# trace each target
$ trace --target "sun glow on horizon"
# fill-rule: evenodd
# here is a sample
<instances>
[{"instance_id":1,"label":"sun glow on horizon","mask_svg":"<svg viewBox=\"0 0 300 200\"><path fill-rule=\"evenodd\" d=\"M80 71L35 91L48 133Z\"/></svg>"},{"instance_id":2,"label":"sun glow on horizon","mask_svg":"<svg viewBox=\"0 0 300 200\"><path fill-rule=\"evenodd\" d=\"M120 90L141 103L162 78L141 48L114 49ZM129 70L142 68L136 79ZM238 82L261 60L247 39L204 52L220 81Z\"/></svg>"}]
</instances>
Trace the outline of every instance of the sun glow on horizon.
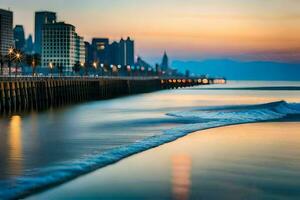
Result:
<instances>
[{"instance_id":1,"label":"sun glow on horizon","mask_svg":"<svg viewBox=\"0 0 300 200\"><path fill-rule=\"evenodd\" d=\"M129 1L119 0L114 2L102 0L91 0L84 2L77 0L71 2L66 0L62 1L54 0L50 2L44 0L40 1L30 0L25 5L20 1L2 0L4 5L10 6L15 13L15 24L25 24L27 33L33 31L33 11L44 9L56 11L59 19L74 24L79 32L87 41L94 37L108 37L113 40L122 37L130 36L136 40L137 54L149 57L160 56L165 49L176 59L191 59L215 57L221 57L251 60L268 60L294 62L300 61L300 1L286 0L272 0L268 1L252 0L192 0L185 2L178 0L166 0L162 2L155 0L133 0Z\"/></svg>"}]
</instances>

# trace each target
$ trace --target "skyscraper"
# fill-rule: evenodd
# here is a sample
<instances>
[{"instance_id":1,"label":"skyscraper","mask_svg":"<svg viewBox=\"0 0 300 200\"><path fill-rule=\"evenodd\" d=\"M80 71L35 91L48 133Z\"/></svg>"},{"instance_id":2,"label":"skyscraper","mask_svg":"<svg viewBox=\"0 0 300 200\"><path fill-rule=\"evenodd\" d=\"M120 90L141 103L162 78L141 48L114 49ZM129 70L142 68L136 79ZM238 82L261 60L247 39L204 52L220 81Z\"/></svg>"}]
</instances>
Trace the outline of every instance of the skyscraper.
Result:
<instances>
[{"instance_id":1,"label":"skyscraper","mask_svg":"<svg viewBox=\"0 0 300 200\"><path fill-rule=\"evenodd\" d=\"M134 41L129 38L131 37L128 37L126 41L126 65L134 65Z\"/></svg>"},{"instance_id":2,"label":"skyscraper","mask_svg":"<svg viewBox=\"0 0 300 200\"><path fill-rule=\"evenodd\" d=\"M125 40L122 38L119 43L120 63L118 64L123 65L134 65L134 41L132 40L129 37Z\"/></svg>"},{"instance_id":3,"label":"skyscraper","mask_svg":"<svg viewBox=\"0 0 300 200\"><path fill-rule=\"evenodd\" d=\"M32 35L30 34L27 39L26 41L25 48L25 52L29 54L32 54L34 50L34 47Z\"/></svg>"},{"instance_id":4,"label":"skyscraper","mask_svg":"<svg viewBox=\"0 0 300 200\"><path fill-rule=\"evenodd\" d=\"M161 66L161 70L166 71L169 69L169 59L167 54L166 51L165 51L163 56Z\"/></svg>"},{"instance_id":5,"label":"skyscraper","mask_svg":"<svg viewBox=\"0 0 300 200\"><path fill-rule=\"evenodd\" d=\"M124 39L122 37L119 43L119 50L118 48L119 57L120 59L118 64L122 65L126 65L126 43Z\"/></svg>"},{"instance_id":6,"label":"skyscraper","mask_svg":"<svg viewBox=\"0 0 300 200\"><path fill-rule=\"evenodd\" d=\"M51 24L56 22L56 13L54 12L45 11L35 12L35 42L34 47L35 53L37 53L41 54L42 46L41 47L42 41L42 29L45 23L46 24Z\"/></svg>"},{"instance_id":7,"label":"skyscraper","mask_svg":"<svg viewBox=\"0 0 300 200\"><path fill-rule=\"evenodd\" d=\"M89 42L85 41L84 43L85 47L85 61L86 65L88 65L92 63L93 62L93 58L91 44Z\"/></svg>"},{"instance_id":8,"label":"skyscraper","mask_svg":"<svg viewBox=\"0 0 300 200\"><path fill-rule=\"evenodd\" d=\"M6 55L8 52L9 48L13 47L14 46L13 35L13 12L6 10L0 9L0 54L2 55Z\"/></svg>"},{"instance_id":9,"label":"skyscraper","mask_svg":"<svg viewBox=\"0 0 300 200\"><path fill-rule=\"evenodd\" d=\"M106 64L110 64L109 61L109 39L107 38L94 38L93 37L91 46L92 50L93 61L96 61L100 63Z\"/></svg>"},{"instance_id":10,"label":"skyscraper","mask_svg":"<svg viewBox=\"0 0 300 200\"><path fill-rule=\"evenodd\" d=\"M74 65L79 62L80 63L85 63L85 53L84 42L82 37L78 36L73 25L62 22L55 23L49 23L44 25L42 31L43 31L42 36L42 66L48 68L50 63L55 67L62 69L62 72L67 75L72 73Z\"/></svg>"},{"instance_id":11,"label":"skyscraper","mask_svg":"<svg viewBox=\"0 0 300 200\"><path fill-rule=\"evenodd\" d=\"M110 63L108 64L119 65L121 63L120 54L120 46L118 42L114 41L114 42L110 44L109 49L109 53Z\"/></svg>"},{"instance_id":12,"label":"skyscraper","mask_svg":"<svg viewBox=\"0 0 300 200\"><path fill-rule=\"evenodd\" d=\"M22 25L16 25L14 29L14 36L15 48L19 50L22 50L22 52L25 48L25 36L24 29Z\"/></svg>"}]
</instances>

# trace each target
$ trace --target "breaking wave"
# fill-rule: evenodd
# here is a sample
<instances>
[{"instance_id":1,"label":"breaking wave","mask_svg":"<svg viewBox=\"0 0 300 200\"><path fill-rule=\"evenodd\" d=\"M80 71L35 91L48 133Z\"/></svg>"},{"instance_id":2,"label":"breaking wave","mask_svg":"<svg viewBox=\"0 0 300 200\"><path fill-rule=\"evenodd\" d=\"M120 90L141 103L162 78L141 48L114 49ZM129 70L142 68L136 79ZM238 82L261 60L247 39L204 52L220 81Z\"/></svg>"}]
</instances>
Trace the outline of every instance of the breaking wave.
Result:
<instances>
[{"instance_id":1,"label":"breaking wave","mask_svg":"<svg viewBox=\"0 0 300 200\"><path fill-rule=\"evenodd\" d=\"M199 108L193 110L168 113L168 116L179 118L190 123L183 125L165 131L160 135L147 138L126 146L122 146L95 156L95 155L79 160L66 163L60 163L53 167L38 169L28 173L26 176L16 178L13 180L0 182L0 199L9 199L20 198L51 186L59 184L79 176L116 162L124 158L132 155L161 145L166 143L171 142L192 132L212 128L238 124L260 122L276 120L287 118L288 116L295 115L300 116L300 103L288 103L284 101L279 101L266 104L254 105L230 106L226 106Z\"/></svg>"}]
</instances>

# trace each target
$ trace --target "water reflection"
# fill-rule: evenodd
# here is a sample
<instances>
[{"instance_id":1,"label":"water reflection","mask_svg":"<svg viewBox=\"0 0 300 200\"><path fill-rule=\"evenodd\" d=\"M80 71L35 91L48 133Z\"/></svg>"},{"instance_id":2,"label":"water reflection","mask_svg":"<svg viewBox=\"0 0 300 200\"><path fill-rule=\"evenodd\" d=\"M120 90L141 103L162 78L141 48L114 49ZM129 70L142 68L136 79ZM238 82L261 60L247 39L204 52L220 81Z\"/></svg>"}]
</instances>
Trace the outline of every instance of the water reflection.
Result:
<instances>
[{"instance_id":1,"label":"water reflection","mask_svg":"<svg viewBox=\"0 0 300 200\"><path fill-rule=\"evenodd\" d=\"M22 124L21 117L16 115L17 116L12 116L12 117L9 124L9 134L8 138L9 154L9 168L10 174L15 175L19 175L21 174L22 166L22 137L21 139L22 133Z\"/></svg>"},{"instance_id":2,"label":"water reflection","mask_svg":"<svg viewBox=\"0 0 300 200\"><path fill-rule=\"evenodd\" d=\"M186 154L179 154L172 157L172 181L173 195L173 199L180 200L185 200L189 199L189 195L191 183L191 164L192 162L190 156Z\"/></svg>"}]
</instances>

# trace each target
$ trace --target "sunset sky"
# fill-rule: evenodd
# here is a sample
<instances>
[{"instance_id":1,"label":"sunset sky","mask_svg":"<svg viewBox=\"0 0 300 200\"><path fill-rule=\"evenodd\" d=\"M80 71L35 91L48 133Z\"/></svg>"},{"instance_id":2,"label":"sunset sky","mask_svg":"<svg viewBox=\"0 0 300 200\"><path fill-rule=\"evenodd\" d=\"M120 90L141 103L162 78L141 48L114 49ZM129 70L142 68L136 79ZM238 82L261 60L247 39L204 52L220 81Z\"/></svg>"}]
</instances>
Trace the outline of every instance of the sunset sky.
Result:
<instances>
[{"instance_id":1,"label":"sunset sky","mask_svg":"<svg viewBox=\"0 0 300 200\"><path fill-rule=\"evenodd\" d=\"M142 55L145 59L153 62L159 59L164 50L168 51L172 59L191 60L197 60L211 58L227 58L243 60L262 60L300 62L300 0L294 0L167 0L50 0L0 0L0 7L13 9L15 17L14 23L25 25L26 33L33 33L33 22L34 11L41 10L57 11L59 20L75 25L78 32L88 40L94 37L107 37L114 39L130 36L136 40L137 55Z\"/></svg>"}]
</instances>

